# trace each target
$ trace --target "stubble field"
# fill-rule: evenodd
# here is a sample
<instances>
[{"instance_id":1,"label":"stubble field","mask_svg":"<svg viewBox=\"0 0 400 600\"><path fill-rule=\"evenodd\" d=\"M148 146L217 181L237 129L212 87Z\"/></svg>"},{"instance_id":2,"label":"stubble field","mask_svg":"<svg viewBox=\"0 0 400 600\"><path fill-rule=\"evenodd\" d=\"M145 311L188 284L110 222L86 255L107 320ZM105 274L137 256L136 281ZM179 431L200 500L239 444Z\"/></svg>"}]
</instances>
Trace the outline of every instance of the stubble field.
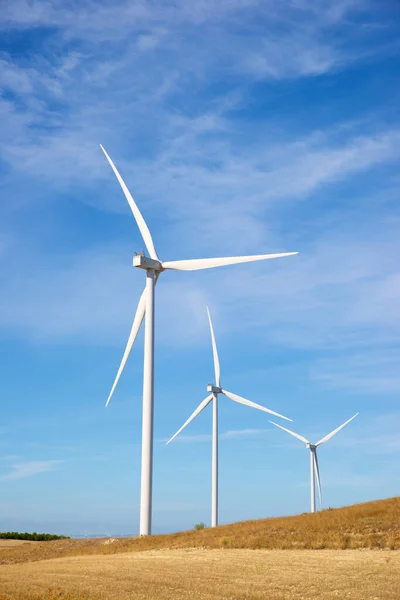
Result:
<instances>
[{"instance_id":1,"label":"stubble field","mask_svg":"<svg viewBox=\"0 0 400 600\"><path fill-rule=\"evenodd\" d=\"M107 555L80 556L7 566L0 568L0 600L134 600L185 600L189 598L201 600L221 599L232 600L266 599L271 600L398 600L400 596L400 556L398 552L366 551L345 551L217 550L186 549L182 550L165 550Z\"/></svg>"}]
</instances>

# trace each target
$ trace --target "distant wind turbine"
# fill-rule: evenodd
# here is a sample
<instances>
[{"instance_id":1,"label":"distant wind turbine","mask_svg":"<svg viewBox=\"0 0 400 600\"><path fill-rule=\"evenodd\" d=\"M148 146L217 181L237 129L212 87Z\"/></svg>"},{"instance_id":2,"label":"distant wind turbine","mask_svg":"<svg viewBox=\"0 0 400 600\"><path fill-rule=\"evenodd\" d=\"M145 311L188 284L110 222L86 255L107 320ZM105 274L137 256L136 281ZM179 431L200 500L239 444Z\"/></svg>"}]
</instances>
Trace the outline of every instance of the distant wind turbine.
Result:
<instances>
[{"instance_id":1,"label":"distant wind turbine","mask_svg":"<svg viewBox=\"0 0 400 600\"><path fill-rule=\"evenodd\" d=\"M213 354L215 377L215 384L209 384L206 391L211 392L199 405L189 418L175 434L169 439L168 444L211 402L213 403L212 440L212 493L211 516L211 523L212 527L218 526L218 395L223 394L233 401L248 406L255 408L282 418L289 421L292 420L271 410L237 395L222 388L220 384L220 366L214 332L209 310L207 306L207 311L211 335Z\"/></svg>"},{"instance_id":2,"label":"distant wind turbine","mask_svg":"<svg viewBox=\"0 0 400 600\"><path fill-rule=\"evenodd\" d=\"M316 476L319 494L320 503L320 507L322 510L322 500L321 485L318 461L317 456L317 447L330 439L335 435L356 417L360 413L357 413L340 426L324 437L314 445L304 437L269 420L270 423L283 430L305 443L310 452L310 466L311 500L311 512L315 513L315 476Z\"/></svg>"},{"instance_id":3,"label":"distant wind turbine","mask_svg":"<svg viewBox=\"0 0 400 600\"><path fill-rule=\"evenodd\" d=\"M242 263L295 255L298 252L261 255L197 259L162 262L157 255L149 229L127 187L114 164L104 148L100 145L122 189L131 209L143 239L149 256L145 256L144 253L136 254L133 259L133 266L146 270L146 286L140 298L127 344L116 376L106 403L107 406L113 394L129 356L146 312L146 319L144 343L144 370L143 393L142 434L141 492L140 511L140 535L149 535L151 531L152 497L153 430L154 378L154 320L155 284L160 274L166 270L191 271L233 264Z\"/></svg>"}]
</instances>

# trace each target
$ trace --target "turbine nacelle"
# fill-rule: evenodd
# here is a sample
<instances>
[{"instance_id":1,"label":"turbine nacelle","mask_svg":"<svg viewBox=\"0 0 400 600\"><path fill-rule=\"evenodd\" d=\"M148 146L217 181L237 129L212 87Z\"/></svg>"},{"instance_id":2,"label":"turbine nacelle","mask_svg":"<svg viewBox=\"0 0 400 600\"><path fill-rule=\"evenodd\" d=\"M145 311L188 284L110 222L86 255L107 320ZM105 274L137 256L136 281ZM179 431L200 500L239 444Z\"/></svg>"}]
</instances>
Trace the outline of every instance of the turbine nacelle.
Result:
<instances>
[{"instance_id":1,"label":"turbine nacelle","mask_svg":"<svg viewBox=\"0 0 400 600\"><path fill-rule=\"evenodd\" d=\"M143 269L148 270L162 271L163 269L161 262L155 259L145 256L144 253L137 253L133 258L133 266Z\"/></svg>"},{"instance_id":2,"label":"turbine nacelle","mask_svg":"<svg viewBox=\"0 0 400 600\"><path fill-rule=\"evenodd\" d=\"M210 384L208 385L207 386L207 391L210 392L214 394L218 394L223 393L222 390L222 388L212 385L214 384Z\"/></svg>"}]
</instances>

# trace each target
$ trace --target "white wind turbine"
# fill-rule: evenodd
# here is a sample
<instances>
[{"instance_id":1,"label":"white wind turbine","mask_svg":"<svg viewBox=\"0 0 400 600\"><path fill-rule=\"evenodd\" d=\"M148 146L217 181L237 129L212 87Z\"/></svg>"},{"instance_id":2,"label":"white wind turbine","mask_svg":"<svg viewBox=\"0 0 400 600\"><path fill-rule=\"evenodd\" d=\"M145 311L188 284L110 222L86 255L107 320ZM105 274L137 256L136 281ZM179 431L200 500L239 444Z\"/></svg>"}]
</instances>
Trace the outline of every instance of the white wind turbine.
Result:
<instances>
[{"instance_id":1,"label":"white wind turbine","mask_svg":"<svg viewBox=\"0 0 400 600\"><path fill-rule=\"evenodd\" d=\"M146 312L144 347L143 411L142 416L142 452L141 475L140 527L140 535L149 535L151 531L152 493L153 430L154 338L154 294L155 284L160 274L166 270L191 271L227 265L288 256L298 252L262 255L198 259L162 262L156 252L150 232L136 204L122 178L105 149L100 145L110 165L116 176L133 213L149 255L145 257L144 253L136 254L133 259L133 266L146 270L146 286L140 298L127 344L118 371L105 406L107 406L119 380L128 358Z\"/></svg>"},{"instance_id":2,"label":"white wind turbine","mask_svg":"<svg viewBox=\"0 0 400 600\"><path fill-rule=\"evenodd\" d=\"M315 513L315 478L316 476L320 502L320 507L322 510L322 500L321 485L318 461L317 456L317 447L330 439L335 435L356 417L360 413L357 413L340 426L324 437L315 444L310 443L306 438L271 421L269 422L305 443L310 452L310 472L311 494L311 512Z\"/></svg>"},{"instance_id":3,"label":"white wind turbine","mask_svg":"<svg viewBox=\"0 0 400 600\"><path fill-rule=\"evenodd\" d=\"M209 311L207 306L207 312L209 321L213 352L215 379L215 384L208 384L207 391L211 393L203 400L189 418L175 434L169 439L168 444L211 402L213 403L212 438L212 492L211 515L211 524L213 528L218 525L218 395L221 394L238 403L255 408L282 418L289 421L292 420L271 410L226 390L221 388L220 381L220 366L216 343L211 319Z\"/></svg>"}]
</instances>

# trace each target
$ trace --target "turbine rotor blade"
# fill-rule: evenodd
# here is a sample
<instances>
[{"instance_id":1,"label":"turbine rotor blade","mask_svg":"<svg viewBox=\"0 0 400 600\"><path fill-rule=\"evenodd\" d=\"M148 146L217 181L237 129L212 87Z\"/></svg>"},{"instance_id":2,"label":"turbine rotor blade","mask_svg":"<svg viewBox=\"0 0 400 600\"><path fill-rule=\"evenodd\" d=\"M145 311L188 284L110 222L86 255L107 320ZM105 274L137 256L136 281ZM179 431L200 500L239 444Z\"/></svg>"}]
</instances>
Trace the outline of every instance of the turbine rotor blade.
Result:
<instances>
[{"instance_id":1,"label":"turbine rotor blade","mask_svg":"<svg viewBox=\"0 0 400 600\"><path fill-rule=\"evenodd\" d=\"M322 510L322 497L321 486L319 468L316 449L313 454L314 458L314 462L316 475L318 490L319 493L320 507Z\"/></svg>"},{"instance_id":2,"label":"turbine rotor blade","mask_svg":"<svg viewBox=\"0 0 400 600\"><path fill-rule=\"evenodd\" d=\"M284 257L298 254L298 252L289 252L291 253L270 254L264 255L242 256L232 257L210 258L172 261L167 261L162 263L163 269L170 269L184 271L198 270L222 266L241 263Z\"/></svg>"},{"instance_id":3,"label":"turbine rotor blade","mask_svg":"<svg viewBox=\"0 0 400 600\"><path fill-rule=\"evenodd\" d=\"M138 333L145 314L146 306L146 288L142 293L139 301L134 319L129 337L118 371L109 395L106 404L106 408L115 390L132 348Z\"/></svg>"},{"instance_id":4,"label":"turbine rotor blade","mask_svg":"<svg viewBox=\"0 0 400 600\"><path fill-rule=\"evenodd\" d=\"M358 412L340 426L324 437L319 441L315 444L316 447L332 438L335 435L349 423L357 416L358 416L359 412Z\"/></svg>"},{"instance_id":5,"label":"turbine rotor blade","mask_svg":"<svg viewBox=\"0 0 400 600\"><path fill-rule=\"evenodd\" d=\"M296 438L305 443L308 444L310 443L306 438L274 422L270 421L268 421L272 424L281 429L285 431Z\"/></svg>"},{"instance_id":6,"label":"turbine rotor blade","mask_svg":"<svg viewBox=\"0 0 400 600\"><path fill-rule=\"evenodd\" d=\"M274 415L289 421L292 420L282 415L260 405L246 399L238 395L228 391L221 389L222 393L232 400L238 403L252 407L260 410Z\"/></svg>"},{"instance_id":7,"label":"turbine rotor blade","mask_svg":"<svg viewBox=\"0 0 400 600\"><path fill-rule=\"evenodd\" d=\"M100 143L100 146L108 161L120 185L129 204L136 221L141 234L147 249L151 258L159 261L149 229L141 213L129 191L121 176L110 157L102 145Z\"/></svg>"},{"instance_id":8,"label":"turbine rotor blade","mask_svg":"<svg viewBox=\"0 0 400 600\"><path fill-rule=\"evenodd\" d=\"M220 367L218 353L215 338L214 332L211 319L210 313L208 307L206 307L207 311L210 329L212 342L213 354L214 365L215 375L215 385L220 388Z\"/></svg>"},{"instance_id":9,"label":"turbine rotor blade","mask_svg":"<svg viewBox=\"0 0 400 600\"><path fill-rule=\"evenodd\" d=\"M193 420L210 402L213 398L213 394L210 394L209 396L202 401L189 418L175 434L170 438L166 444L167 445Z\"/></svg>"}]
</instances>

